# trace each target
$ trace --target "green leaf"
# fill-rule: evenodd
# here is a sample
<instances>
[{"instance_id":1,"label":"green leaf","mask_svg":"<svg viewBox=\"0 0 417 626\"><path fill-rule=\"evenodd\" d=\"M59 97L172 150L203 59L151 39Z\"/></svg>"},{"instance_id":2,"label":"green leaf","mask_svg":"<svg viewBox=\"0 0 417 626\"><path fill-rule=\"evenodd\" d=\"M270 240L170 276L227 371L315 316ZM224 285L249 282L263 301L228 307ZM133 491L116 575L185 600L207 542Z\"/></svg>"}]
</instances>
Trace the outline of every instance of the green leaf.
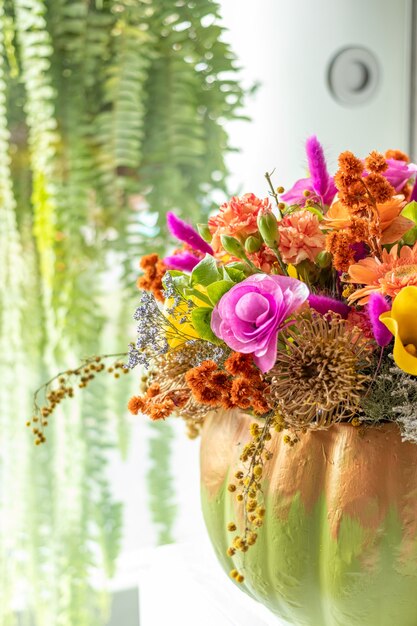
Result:
<instances>
[{"instance_id":1,"label":"green leaf","mask_svg":"<svg viewBox=\"0 0 417 626\"><path fill-rule=\"evenodd\" d=\"M207 286L214 282L219 281L221 277L220 273L217 267L217 264L215 260L212 256L207 254L203 260L199 262L197 266L193 270L191 276L191 284L194 285L198 284L203 286Z\"/></svg>"},{"instance_id":2,"label":"green leaf","mask_svg":"<svg viewBox=\"0 0 417 626\"><path fill-rule=\"evenodd\" d=\"M412 201L405 206L401 213L401 215L411 220L417 225L417 203L416 201Z\"/></svg>"},{"instance_id":3,"label":"green leaf","mask_svg":"<svg viewBox=\"0 0 417 626\"><path fill-rule=\"evenodd\" d=\"M218 301L222 298L222 296L234 286L233 282L229 280L220 280L207 286L207 293L213 305L216 305Z\"/></svg>"},{"instance_id":4,"label":"green leaf","mask_svg":"<svg viewBox=\"0 0 417 626\"><path fill-rule=\"evenodd\" d=\"M190 283L190 277L184 273L178 272L170 272L172 279L172 283L176 291L184 297L187 297L187 291L189 291Z\"/></svg>"},{"instance_id":5,"label":"green leaf","mask_svg":"<svg viewBox=\"0 0 417 626\"><path fill-rule=\"evenodd\" d=\"M235 283L242 282L246 277L244 270L245 267L243 263L234 263L223 267L223 280L230 280Z\"/></svg>"},{"instance_id":6,"label":"green leaf","mask_svg":"<svg viewBox=\"0 0 417 626\"><path fill-rule=\"evenodd\" d=\"M403 235L402 240L405 244L409 245L413 245L417 240L417 226L414 226L408 231Z\"/></svg>"},{"instance_id":7,"label":"green leaf","mask_svg":"<svg viewBox=\"0 0 417 626\"><path fill-rule=\"evenodd\" d=\"M402 239L405 244L409 245L413 245L417 241L417 202L413 201L406 205L401 214L404 217L413 221L416 226L413 227L403 235Z\"/></svg>"},{"instance_id":8,"label":"green leaf","mask_svg":"<svg viewBox=\"0 0 417 626\"><path fill-rule=\"evenodd\" d=\"M193 325L200 338L207 341L218 344L220 341L216 336L211 329L211 318L213 309L208 307L198 307L192 311L191 317Z\"/></svg>"}]
</instances>

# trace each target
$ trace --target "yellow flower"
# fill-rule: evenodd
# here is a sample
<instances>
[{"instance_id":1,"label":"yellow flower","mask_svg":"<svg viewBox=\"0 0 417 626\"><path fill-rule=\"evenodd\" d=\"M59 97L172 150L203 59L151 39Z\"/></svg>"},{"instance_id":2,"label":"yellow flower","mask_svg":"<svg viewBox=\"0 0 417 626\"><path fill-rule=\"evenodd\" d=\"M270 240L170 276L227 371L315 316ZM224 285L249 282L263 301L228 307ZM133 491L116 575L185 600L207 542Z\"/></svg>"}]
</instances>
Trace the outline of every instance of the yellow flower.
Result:
<instances>
[{"instance_id":1,"label":"yellow flower","mask_svg":"<svg viewBox=\"0 0 417 626\"><path fill-rule=\"evenodd\" d=\"M186 302L181 302L175 309L175 315L166 313L174 305L174 301L170 298L165 301L164 314L168 322L166 337L169 347L172 349L176 348L182 345L187 341L194 339L198 339L198 335L195 330L191 322L189 315L189 311ZM180 324L181 314L188 320Z\"/></svg>"},{"instance_id":2,"label":"yellow flower","mask_svg":"<svg viewBox=\"0 0 417 626\"><path fill-rule=\"evenodd\" d=\"M163 312L168 322L166 337L169 346L172 350L182 345L187 341L200 338L192 323L189 310L185 300L181 301L176 307L173 298L165 299ZM198 296L191 294L188 298L197 306L207 306L206 302L198 298ZM167 313L175 305L175 315ZM206 296L206 289L201 286L201 290ZM180 318L187 319L181 323Z\"/></svg>"},{"instance_id":3,"label":"yellow flower","mask_svg":"<svg viewBox=\"0 0 417 626\"><path fill-rule=\"evenodd\" d=\"M386 312L381 315L379 319L390 331L394 335L395 339L393 355L395 362L399 368L409 374L417 376L417 286L407 286L402 289L394 299L391 311Z\"/></svg>"}]
</instances>

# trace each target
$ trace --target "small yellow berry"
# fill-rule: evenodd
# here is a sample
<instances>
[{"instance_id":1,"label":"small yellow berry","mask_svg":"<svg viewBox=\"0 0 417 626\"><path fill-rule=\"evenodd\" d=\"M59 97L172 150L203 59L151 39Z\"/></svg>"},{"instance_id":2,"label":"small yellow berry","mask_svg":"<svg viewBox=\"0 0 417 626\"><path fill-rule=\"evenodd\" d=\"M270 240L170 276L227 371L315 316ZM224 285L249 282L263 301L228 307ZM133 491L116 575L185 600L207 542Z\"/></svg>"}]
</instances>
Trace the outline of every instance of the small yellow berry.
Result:
<instances>
[{"instance_id":1,"label":"small yellow berry","mask_svg":"<svg viewBox=\"0 0 417 626\"><path fill-rule=\"evenodd\" d=\"M235 523L231 522L227 524L227 530L231 532L234 532L236 529L237 528Z\"/></svg>"},{"instance_id":2,"label":"small yellow berry","mask_svg":"<svg viewBox=\"0 0 417 626\"><path fill-rule=\"evenodd\" d=\"M260 465L255 465L254 469L253 467L253 472L256 478L260 478L262 476L263 470L262 466Z\"/></svg>"},{"instance_id":3,"label":"small yellow berry","mask_svg":"<svg viewBox=\"0 0 417 626\"><path fill-rule=\"evenodd\" d=\"M252 532L248 534L247 539L247 543L249 546L254 545L257 539L257 534Z\"/></svg>"},{"instance_id":4,"label":"small yellow berry","mask_svg":"<svg viewBox=\"0 0 417 626\"><path fill-rule=\"evenodd\" d=\"M257 503L256 500L251 500L253 499L249 500L246 506L246 508L248 512L252 512L255 511Z\"/></svg>"}]
</instances>

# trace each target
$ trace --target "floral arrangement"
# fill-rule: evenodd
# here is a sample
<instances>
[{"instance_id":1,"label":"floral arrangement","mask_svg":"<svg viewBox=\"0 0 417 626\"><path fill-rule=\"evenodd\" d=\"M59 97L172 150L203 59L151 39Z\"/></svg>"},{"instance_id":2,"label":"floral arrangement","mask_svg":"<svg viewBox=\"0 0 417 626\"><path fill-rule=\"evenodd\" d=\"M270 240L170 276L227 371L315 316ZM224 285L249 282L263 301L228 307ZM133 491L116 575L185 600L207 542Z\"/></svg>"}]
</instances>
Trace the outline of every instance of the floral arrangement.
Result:
<instances>
[{"instance_id":1,"label":"floral arrangement","mask_svg":"<svg viewBox=\"0 0 417 626\"><path fill-rule=\"evenodd\" d=\"M146 368L143 393L130 398L129 409L133 414L144 413L156 421L176 414L186 420L189 436L197 436L208 411L237 408L254 415L250 441L241 452L242 468L227 487L244 506L246 519L244 536L235 536L228 550L229 556L254 544L265 513L260 485L265 466L271 455L267 446L274 430L279 432L292 447L308 429L324 429L341 420L361 429L387 421L396 421L405 440L417 441L417 183L417 168L403 152L390 150L384 155L375 151L363 160L347 150L339 156L337 173L330 176L321 145L313 135L306 142L309 177L296 182L289 191L274 187L270 174L266 174L270 192L263 200L250 193L230 199L197 230L170 212L168 216L169 231L182 245L162 260L154 253L141 259L142 274L137 283L143 294L136 313L138 340L129 346L129 369L139 364ZM239 582L244 577L233 569L232 576ZM228 523L231 533L237 530L234 522Z\"/></svg>"},{"instance_id":2,"label":"floral arrangement","mask_svg":"<svg viewBox=\"0 0 417 626\"><path fill-rule=\"evenodd\" d=\"M306 143L309 177L296 182L289 191L274 186L270 174L265 174L270 193L263 200L250 193L233 198L196 229L170 212L167 219L170 232L181 244L170 256L147 255L141 260L142 276L137 280L142 296L134 317L137 321L137 341L129 346L127 369L143 366L142 391L129 400L129 410L159 421L175 414L185 419L189 436L196 438L209 411L239 409L254 416L249 442L241 451L242 467L227 487L245 510L244 535L233 535L228 556L254 545L265 514L261 484L265 465L272 456L267 444L275 430L293 447L308 429L324 429L343 421L361 430L388 421L397 422L404 440L417 441L417 168L403 152L390 150L384 155L374 151L363 160L347 150L339 156L337 173L330 175L321 145L313 135ZM39 410L44 420L70 389L63 375L58 400L50 390L49 405ZM82 387L104 366L99 362L78 368ZM231 575L240 583L244 576L232 569ZM235 534L236 524L231 520L227 528Z\"/></svg>"}]
</instances>

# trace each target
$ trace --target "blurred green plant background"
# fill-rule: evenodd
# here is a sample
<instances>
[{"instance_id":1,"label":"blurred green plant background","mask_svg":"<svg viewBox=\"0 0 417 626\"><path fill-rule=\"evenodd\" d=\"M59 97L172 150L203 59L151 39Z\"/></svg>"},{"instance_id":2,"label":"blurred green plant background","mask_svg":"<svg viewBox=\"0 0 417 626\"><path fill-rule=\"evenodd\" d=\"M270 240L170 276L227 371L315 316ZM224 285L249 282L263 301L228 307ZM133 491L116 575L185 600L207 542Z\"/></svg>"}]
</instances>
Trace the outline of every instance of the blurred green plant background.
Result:
<instances>
[{"instance_id":1,"label":"blurred green plant background","mask_svg":"<svg viewBox=\"0 0 417 626\"><path fill-rule=\"evenodd\" d=\"M169 209L194 222L210 209L214 199L224 200L227 174L224 157L229 148L224 122L239 117L244 94L237 80L236 62L221 26L218 4L210 0L0 0L0 525L0 625L18 624L17 609L37 626L87 626L104 623L108 597L91 582L93 571L113 575L123 526L123 507L113 499L106 475L107 453L114 445L126 454L128 439L125 405L132 382L128 375L118 383L105 374L54 416L47 430L47 444L36 448L24 422L31 416L32 391L59 369L75 366L82 357L103 352L124 351L129 341L131 318L137 296L135 284L139 256L150 250L162 250L167 244L164 215ZM169 491L170 425L152 430L149 477L150 503L161 541L171 541L175 506Z\"/></svg>"}]
</instances>

